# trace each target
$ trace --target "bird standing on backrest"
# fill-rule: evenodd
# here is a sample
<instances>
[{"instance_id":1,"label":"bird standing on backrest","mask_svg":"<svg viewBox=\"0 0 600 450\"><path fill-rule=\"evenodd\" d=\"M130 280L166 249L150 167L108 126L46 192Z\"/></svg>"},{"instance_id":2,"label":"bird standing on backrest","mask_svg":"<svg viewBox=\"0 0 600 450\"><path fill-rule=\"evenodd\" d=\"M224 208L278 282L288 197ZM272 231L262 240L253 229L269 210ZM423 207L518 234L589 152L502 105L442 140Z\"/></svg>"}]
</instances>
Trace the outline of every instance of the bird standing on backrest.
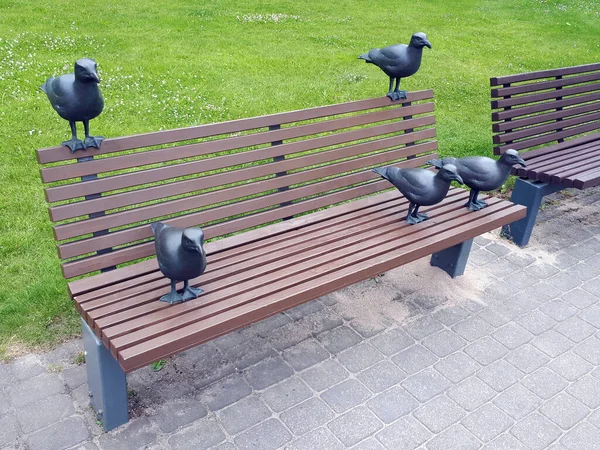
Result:
<instances>
[{"instance_id":1,"label":"bird standing on backrest","mask_svg":"<svg viewBox=\"0 0 600 450\"><path fill-rule=\"evenodd\" d=\"M157 258L160 270L165 276L171 280L171 292L161 297L160 300L171 304L188 300L198 297L204 290L189 286L189 280L198 277L205 271L207 264L206 254L203 248L204 234L201 228L190 228L184 229L170 226L159 222L150 225L155 237L155 245ZM176 290L176 281L184 281L184 289L180 294Z\"/></svg>"},{"instance_id":2,"label":"bird standing on backrest","mask_svg":"<svg viewBox=\"0 0 600 450\"><path fill-rule=\"evenodd\" d=\"M368 53L362 54L357 58L364 60L377 66L390 78L389 91L386 95L394 101L407 98L407 92L399 89L401 78L405 78L415 74L420 67L423 47L433 48L424 33L419 32L412 35L409 45L402 44L398 44L386 47L382 49L371 49ZM396 81L395 89L393 89L394 78Z\"/></svg>"},{"instance_id":3,"label":"bird standing on backrest","mask_svg":"<svg viewBox=\"0 0 600 450\"><path fill-rule=\"evenodd\" d=\"M100 81L97 72L97 65L95 61L86 57L75 62L74 74L67 74L57 77L50 77L41 87L48 97L52 106L63 119L68 120L71 128L72 139L61 144L69 147L72 152L89 147L100 147L104 137L100 136L89 136L89 121L97 116L102 112L104 105L103 98L98 86ZM76 122L83 122L85 130L85 142L77 138Z\"/></svg>"},{"instance_id":4,"label":"bird standing on backrest","mask_svg":"<svg viewBox=\"0 0 600 450\"><path fill-rule=\"evenodd\" d=\"M428 206L436 204L442 201L449 190L451 181L456 181L462 184L463 182L461 178L458 174L455 166L448 164L436 173L434 171L418 168L401 169L396 167L391 166L373 169L373 171L392 183L410 202L406 222L410 224L416 224L429 218L425 213L418 213L419 206Z\"/></svg>"},{"instance_id":5,"label":"bird standing on backrest","mask_svg":"<svg viewBox=\"0 0 600 450\"><path fill-rule=\"evenodd\" d=\"M509 149L503 153L501 157L497 160L491 158L480 156L474 156L457 159L452 157L427 161L430 164L438 168L444 167L448 164L452 164L456 166L458 173L463 180L465 185L471 189L469 200L465 205L469 210L476 211L486 207L487 203L477 199L478 195L480 191L492 191L501 187L506 181L510 173L512 167L517 164L525 167L526 163L515 149Z\"/></svg>"}]
</instances>

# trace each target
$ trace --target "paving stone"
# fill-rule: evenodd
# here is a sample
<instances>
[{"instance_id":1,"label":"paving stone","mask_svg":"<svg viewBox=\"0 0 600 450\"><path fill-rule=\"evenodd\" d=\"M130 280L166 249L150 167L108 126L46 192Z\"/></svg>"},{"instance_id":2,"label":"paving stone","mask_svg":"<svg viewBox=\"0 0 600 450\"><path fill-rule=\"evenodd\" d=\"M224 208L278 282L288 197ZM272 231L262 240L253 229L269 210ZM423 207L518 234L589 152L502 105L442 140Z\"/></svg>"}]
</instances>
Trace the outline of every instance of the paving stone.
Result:
<instances>
[{"instance_id":1,"label":"paving stone","mask_svg":"<svg viewBox=\"0 0 600 450\"><path fill-rule=\"evenodd\" d=\"M554 358L569 350L575 346L573 342L561 334L553 330L548 330L535 338L532 342L534 346L552 358Z\"/></svg>"},{"instance_id":2,"label":"paving stone","mask_svg":"<svg viewBox=\"0 0 600 450\"><path fill-rule=\"evenodd\" d=\"M376 438L370 438L365 440L353 447L352 446L352 450L385 450L385 449L382 444L377 441Z\"/></svg>"},{"instance_id":3,"label":"paving stone","mask_svg":"<svg viewBox=\"0 0 600 450\"><path fill-rule=\"evenodd\" d=\"M348 326L342 326L331 330L330 330L318 336L318 338L325 348L332 353L338 353L358 343L362 340L359 334L358 334Z\"/></svg>"},{"instance_id":4,"label":"paving stone","mask_svg":"<svg viewBox=\"0 0 600 450\"><path fill-rule=\"evenodd\" d=\"M223 442L215 447L211 447L211 450L238 450L238 449L233 443L229 442Z\"/></svg>"},{"instance_id":5,"label":"paving stone","mask_svg":"<svg viewBox=\"0 0 600 450\"><path fill-rule=\"evenodd\" d=\"M198 400L191 398L183 398L167 403L160 408L155 414L153 418L162 432L166 433L170 433L174 431L178 428L184 426L201 418L207 415L207 409Z\"/></svg>"},{"instance_id":6,"label":"paving stone","mask_svg":"<svg viewBox=\"0 0 600 450\"><path fill-rule=\"evenodd\" d=\"M395 386L390 389L372 398L367 402L367 406L385 423L388 424L407 414L417 408L419 404L406 390L399 386Z\"/></svg>"},{"instance_id":7,"label":"paving stone","mask_svg":"<svg viewBox=\"0 0 600 450\"><path fill-rule=\"evenodd\" d=\"M256 396L249 396L220 411L218 415L219 421L228 433L234 435L243 431L259 423L272 415L269 410Z\"/></svg>"},{"instance_id":8,"label":"paving stone","mask_svg":"<svg viewBox=\"0 0 600 450\"><path fill-rule=\"evenodd\" d=\"M540 310L554 319L561 322L576 314L579 310L571 304L560 299L555 299L541 306L540 305Z\"/></svg>"},{"instance_id":9,"label":"paving stone","mask_svg":"<svg viewBox=\"0 0 600 450\"><path fill-rule=\"evenodd\" d=\"M87 373L85 365L71 367L66 369L61 372L60 376L64 381L70 389L74 389L86 383L87 381Z\"/></svg>"},{"instance_id":10,"label":"paving stone","mask_svg":"<svg viewBox=\"0 0 600 450\"><path fill-rule=\"evenodd\" d=\"M76 445L76 446L71 448L71 450L98 450L98 446L92 442L88 441L88 442L81 444ZM157 446L153 446L151 447L147 447L147 450L165 450L166 448L167 447Z\"/></svg>"},{"instance_id":11,"label":"paving stone","mask_svg":"<svg viewBox=\"0 0 600 450\"><path fill-rule=\"evenodd\" d=\"M280 357L275 357L266 359L255 365L250 367L244 371L245 377L248 382L254 389L261 390L266 388L292 375L293 371L289 365Z\"/></svg>"},{"instance_id":12,"label":"paving stone","mask_svg":"<svg viewBox=\"0 0 600 450\"><path fill-rule=\"evenodd\" d=\"M64 394L58 394L40 400L22 407L16 410L16 415L22 430L26 433L30 433L58 421L75 413L73 402L69 396Z\"/></svg>"},{"instance_id":13,"label":"paving stone","mask_svg":"<svg viewBox=\"0 0 600 450\"><path fill-rule=\"evenodd\" d=\"M598 302L598 298L592 294L586 291L579 288L577 288L562 295L563 300L580 309L583 309Z\"/></svg>"},{"instance_id":14,"label":"paving stone","mask_svg":"<svg viewBox=\"0 0 600 450\"><path fill-rule=\"evenodd\" d=\"M568 386L568 382L557 374L546 367L542 367L535 372L526 377L521 384L543 399L549 399Z\"/></svg>"},{"instance_id":15,"label":"paving stone","mask_svg":"<svg viewBox=\"0 0 600 450\"><path fill-rule=\"evenodd\" d=\"M11 414L6 414L8 415L0 416L0 447L4 448L4 447L14 443L18 439L19 435L19 430L17 420L15 416Z\"/></svg>"},{"instance_id":16,"label":"paving stone","mask_svg":"<svg viewBox=\"0 0 600 450\"><path fill-rule=\"evenodd\" d=\"M40 359L37 355L29 354L16 359L11 364L12 368L12 372L15 378L20 381L27 380L43 373L46 371L42 365Z\"/></svg>"},{"instance_id":17,"label":"paving stone","mask_svg":"<svg viewBox=\"0 0 600 450\"><path fill-rule=\"evenodd\" d=\"M444 325L450 326L463 319L469 316L472 313L459 306L455 305L451 305L439 309L433 312L433 317Z\"/></svg>"},{"instance_id":18,"label":"paving stone","mask_svg":"<svg viewBox=\"0 0 600 450\"><path fill-rule=\"evenodd\" d=\"M589 422L598 428L600 428L600 409L597 409L591 414L590 415L587 419Z\"/></svg>"},{"instance_id":19,"label":"paving stone","mask_svg":"<svg viewBox=\"0 0 600 450\"><path fill-rule=\"evenodd\" d=\"M357 379L350 379L330 388L322 393L321 397L332 409L338 413L342 413L355 406L364 402L370 398L370 394L366 387L364 387Z\"/></svg>"},{"instance_id":20,"label":"paving stone","mask_svg":"<svg viewBox=\"0 0 600 450\"><path fill-rule=\"evenodd\" d=\"M509 415L516 420L520 420L536 409L541 405L542 400L520 384L516 384L509 388L494 399L493 403Z\"/></svg>"},{"instance_id":21,"label":"paving stone","mask_svg":"<svg viewBox=\"0 0 600 450\"><path fill-rule=\"evenodd\" d=\"M343 319L333 312L325 310L318 313L305 316L298 321L287 324L272 331L268 337L271 344L276 350L283 350L299 343L306 339L310 338L317 334L330 330L343 324Z\"/></svg>"},{"instance_id":22,"label":"paving stone","mask_svg":"<svg viewBox=\"0 0 600 450\"><path fill-rule=\"evenodd\" d=\"M512 320L520 316L530 313L537 308L539 304L527 297L523 293L519 293L511 297L503 297L490 303L490 308L503 316L511 319Z\"/></svg>"},{"instance_id":23,"label":"paving stone","mask_svg":"<svg viewBox=\"0 0 600 450\"><path fill-rule=\"evenodd\" d=\"M496 395L495 391L482 381L475 377L472 377L465 380L459 384L449 389L448 396L467 411L473 411L489 401Z\"/></svg>"},{"instance_id":24,"label":"paving stone","mask_svg":"<svg viewBox=\"0 0 600 450\"><path fill-rule=\"evenodd\" d=\"M549 362L548 367L568 381L575 381L585 374L590 372L594 367L582 358L571 352L567 352Z\"/></svg>"},{"instance_id":25,"label":"paving stone","mask_svg":"<svg viewBox=\"0 0 600 450\"><path fill-rule=\"evenodd\" d=\"M492 404L486 404L462 420L461 424L482 441L488 442L495 438L505 431L513 424L513 420L509 416Z\"/></svg>"},{"instance_id":26,"label":"paving stone","mask_svg":"<svg viewBox=\"0 0 600 450\"><path fill-rule=\"evenodd\" d=\"M463 418L466 414L464 410L446 396L442 395L431 400L415 411L413 415L432 432L437 434Z\"/></svg>"},{"instance_id":27,"label":"paving stone","mask_svg":"<svg viewBox=\"0 0 600 450\"><path fill-rule=\"evenodd\" d=\"M285 313L282 312L269 317L258 322L253 323L250 328L253 332L260 336L267 337L275 330L291 322L291 318Z\"/></svg>"},{"instance_id":28,"label":"paving stone","mask_svg":"<svg viewBox=\"0 0 600 450\"><path fill-rule=\"evenodd\" d=\"M373 413L364 407L359 407L331 421L327 426L340 441L348 447L354 445L372 435L383 427L381 423Z\"/></svg>"},{"instance_id":29,"label":"paving stone","mask_svg":"<svg viewBox=\"0 0 600 450\"><path fill-rule=\"evenodd\" d=\"M503 434L493 441L481 448L484 450L529 450L524 445L517 440L510 434Z\"/></svg>"},{"instance_id":30,"label":"paving stone","mask_svg":"<svg viewBox=\"0 0 600 450\"><path fill-rule=\"evenodd\" d=\"M490 243L492 242L492 240L480 235L480 236L475 237L474 240L475 243L481 246L485 246Z\"/></svg>"},{"instance_id":31,"label":"paving stone","mask_svg":"<svg viewBox=\"0 0 600 450\"><path fill-rule=\"evenodd\" d=\"M323 346L313 339L309 339L300 343L295 346L285 349L283 353L283 357L295 370L300 371L327 359L330 355L323 347Z\"/></svg>"},{"instance_id":32,"label":"paving stone","mask_svg":"<svg viewBox=\"0 0 600 450\"><path fill-rule=\"evenodd\" d=\"M9 397L8 393L8 389L6 389L0 388L0 416L1 416L7 413L12 407Z\"/></svg>"},{"instance_id":33,"label":"paving stone","mask_svg":"<svg viewBox=\"0 0 600 450\"><path fill-rule=\"evenodd\" d=\"M492 333L492 336L502 344L510 349L514 349L528 342L535 336L522 327L515 323L511 322L500 328Z\"/></svg>"},{"instance_id":34,"label":"paving stone","mask_svg":"<svg viewBox=\"0 0 600 450\"><path fill-rule=\"evenodd\" d=\"M596 449L600 440L600 430L587 423L581 423L567 433L560 441L567 449L571 450Z\"/></svg>"},{"instance_id":35,"label":"paving stone","mask_svg":"<svg viewBox=\"0 0 600 450\"><path fill-rule=\"evenodd\" d=\"M349 322L350 327L358 333L364 338L367 339L377 335L387 329L386 324L382 321L375 323L372 321L366 320L362 318L358 318Z\"/></svg>"},{"instance_id":36,"label":"paving stone","mask_svg":"<svg viewBox=\"0 0 600 450\"><path fill-rule=\"evenodd\" d=\"M578 259L566 253L562 252L557 254L556 253L555 258L554 265L563 270L568 268L578 263L579 261Z\"/></svg>"},{"instance_id":37,"label":"paving stone","mask_svg":"<svg viewBox=\"0 0 600 450\"><path fill-rule=\"evenodd\" d=\"M261 394L261 398L274 412L280 412L293 406L307 399L312 396L312 392L308 386L299 378L290 378L268 389Z\"/></svg>"},{"instance_id":38,"label":"paving stone","mask_svg":"<svg viewBox=\"0 0 600 450\"><path fill-rule=\"evenodd\" d=\"M392 357L392 361L403 371L408 374L413 374L425 368L433 365L439 359L432 352L420 345L417 344L412 346Z\"/></svg>"},{"instance_id":39,"label":"paving stone","mask_svg":"<svg viewBox=\"0 0 600 450\"><path fill-rule=\"evenodd\" d=\"M593 409L600 407L600 380L590 375L586 375L570 385L567 389L567 392L582 402L590 408Z\"/></svg>"},{"instance_id":40,"label":"paving stone","mask_svg":"<svg viewBox=\"0 0 600 450\"><path fill-rule=\"evenodd\" d=\"M392 386L397 384L405 378L406 378L406 374L395 365L388 361L383 361L365 370L356 376L368 389L375 393L378 393Z\"/></svg>"},{"instance_id":41,"label":"paving stone","mask_svg":"<svg viewBox=\"0 0 600 450\"><path fill-rule=\"evenodd\" d=\"M497 260L499 256L483 248L481 248L471 252L469 256L469 262L477 266L482 266Z\"/></svg>"},{"instance_id":42,"label":"paving stone","mask_svg":"<svg viewBox=\"0 0 600 450\"><path fill-rule=\"evenodd\" d=\"M542 450L546 448L561 435L560 429L550 421L538 413L533 413L513 426L510 433L532 450Z\"/></svg>"},{"instance_id":43,"label":"paving stone","mask_svg":"<svg viewBox=\"0 0 600 450\"><path fill-rule=\"evenodd\" d=\"M584 260L594 255L596 250L586 242L582 243L572 246L567 247L564 252L580 260Z\"/></svg>"},{"instance_id":44,"label":"paving stone","mask_svg":"<svg viewBox=\"0 0 600 450\"><path fill-rule=\"evenodd\" d=\"M235 374L222 379L205 389L201 393L201 398L212 411L216 411L229 405L251 394L252 389L240 374Z\"/></svg>"},{"instance_id":45,"label":"paving stone","mask_svg":"<svg viewBox=\"0 0 600 450\"><path fill-rule=\"evenodd\" d=\"M524 373L507 362L503 360L498 360L483 368L478 372L477 376L498 392L500 392L508 388L521 379L524 375Z\"/></svg>"},{"instance_id":46,"label":"paving stone","mask_svg":"<svg viewBox=\"0 0 600 450\"><path fill-rule=\"evenodd\" d=\"M444 357L453 353L467 345L467 342L456 333L449 330L444 330L429 336L422 341L422 345L429 349L439 357Z\"/></svg>"},{"instance_id":47,"label":"paving stone","mask_svg":"<svg viewBox=\"0 0 600 450\"><path fill-rule=\"evenodd\" d=\"M439 321L428 315L420 318L409 323L404 326L404 330L415 339L418 340L422 339L434 333L443 329L443 325Z\"/></svg>"},{"instance_id":48,"label":"paving stone","mask_svg":"<svg viewBox=\"0 0 600 450\"><path fill-rule=\"evenodd\" d=\"M504 358L520 370L526 373L531 373L548 362L550 358L539 350L529 344L526 344L514 350L513 350Z\"/></svg>"},{"instance_id":49,"label":"paving stone","mask_svg":"<svg viewBox=\"0 0 600 450\"><path fill-rule=\"evenodd\" d=\"M432 435L424 426L414 418L410 416L404 416L397 421L383 429L383 430L376 434L376 438L389 450L410 449L414 449L429 439Z\"/></svg>"},{"instance_id":50,"label":"paving stone","mask_svg":"<svg viewBox=\"0 0 600 450\"><path fill-rule=\"evenodd\" d=\"M578 316L585 321L596 328L600 328L600 304L595 304L588 307L583 310Z\"/></svg>"},{"instance_id":51,"label":"paving stone","mask_svg":"<svg viewBox=\"0 0 600 450\"><path fill-rule=\"evenodd\" d=\"M301 435L319 427L333 419L335 414L325 402L318 398L311 398L280 414L280 418L294 434Z\"/></svg>"},{"instance_id":52,"label":"paving stone","mask_svg":"<svg viewBox=\"0 0 600 450\"><path fill-rule=\"evenodd\" d=\"M519 289L511 283L506 281L499 281L489 285L485 288L484 293L486 299L497 300L504 300L509 297L518 293Z\"/></svg>"},{"instance_id":53,"label":"paving stone","mask_svg":"<svg viewBox=\"0 0 600 450\"><path fill-rule=\"evenodd\" d=\"M574 426L587 416L590 411L585 405L570 395L564 393L560 393L540 407L539 411L548 418L563 429L567 430Z\"/></svg>"},{"instance_id":54,"label":"paving stone","mask_svg":"<svg viewBox=\"0 0 600 450\"><path fill-rule=\"evenodd\" d=\"M596 366L600 365L600 338L592 337L576 346L572 351Z\"/></svg>"},{"instance_id":55,"label":"paving stone","mask_svg":"<svg viewBox=\"0 0 600 450\"><path fill-rule=\"evenodd\" d=\"M488 308L478 313L478 316L487 322L491 325L496 328L501 326L509 322L508 318L500 313L489 308Z\"/></svg>"},{"instance_id":56,"label":"paving stone","mask_svg":"<svg viewBox=\"0 0 600 450\"><path fill-rule=\"evenodd\" d=\"M91 436L82 418L78 417L69 417L48 427L29 435L26 440L29 449L32 450L62 449L71 447L86 440ZM110 448L117 450L124 447L115 446Z\"/></svg>"},{"instance_id":57,"label":"paving stone","mask_svg":"<svg viewBox=\"0 0 600 450\"><path fill-rule=\"evenodd\" d=\"M525 267L532 264L536 261L535 257L528 254L513 252L515 253L510 253L505 256L506 260L515 265L521 267Z\"/></svg>"},{"instance_id":58,"label":"paving stone","mask_svg":"<svg viewBox=\"0 0 600 450\"><path fill-rule=\"evenodd\" d=\"M477 362L482 365L487 365L501 358L508 353L508 349L504 346L489 336L486 336L466 347L464 351Z\"/></svg>"},{"instance_id":59,"label":"paving stone","mask_svg":"<svg viewBox=\"0 0 600 450\"><path fill-rule=\"evenodd\" d=\"M326 428L320 428L306 434L300 438L292 442L284 448L286 450L344 450L346 447Z\"/></svg>"},{"instance_id":60,"label":"paving stone","mask_svg":"<svg viewBox=\"0 0 600 450\"><path fill-rule=\"evenodd\" d=\"M338 359L350 372L357 373L375 364L383 359L383 355L369 343L363 342L346 350L338 355Z\"/></svg>"},{"instance_id":61,"label":"paving stone","mask_svg":"<svg viewBox=\"0 0 600 450\"><path fill-rule=\"evenodd\" d=\"M582 281L565 272L561 272L547 280L547 283L563 292L566 292L578 287L582 284Z\"/></svg>"},{"instance_id":62,"label":"paving stone","mask_svg":"<svg viewBox=\"0 0 600 450\"><path fill-rule=\"evenodd\" d=\"M322 303L317 300L313 300L302 304L286 311L286 314L294 320L299 320L305 316L322 310L324 307Z\"/></svg>"},{"instance_id":63,"label":"paving stone","mask_svg":"<svg viewBox=\"0 0 600 450\"><path fill-rule=\"evenodd\" d=\"M596 279L586 282L582 287L585 291L587 291L597 297L600 297L600 278L596 278Z\"/></svg>"},{"instance_id":64,"label":"paving stone","mask_svg":"<svg viewBox=\"0 0 600 450\"><path fill-rule=\"evenodd\" d=\"M300 375L308 385L317 391L322 391L335 385L348 378L349 374L345 368L341 364L334 360L327 360L317 366L313 367Z\"/></svg>"},{"instance_id":65,"label":"paving stone","mask_svg":"<svg viewBox=\"0 0 600 450\"><path fill-rule=\"evenodd\" d=\"M56 374L44 373L12 386L10 390L10 395L12 404L16 408L35 402L47 397L64 392L64 385Z\"/></svg>"},{"instance_id":66,"label":"paving stone","mask_svg":"<svg viewBox=\"0 0 600 450\"><path fill-rule=\"evenodd\" d=\"M441 360L433 366L433 367L452 382L457 383L477 372L481 367L479 364L463 352L457 352Z\"/></svg>"},{"instance_id":67,"label":"paving stone","mask_svg":"<svg viewBox=\"0 0 600 450\"><path fill-rule=\"evenodd\" d=\"M238 370L242 370L248 367L276 354L275 350L271 346L266 338L262 337L254 337L246 340L241 344L222 350L225 356Z\"/></svg>"},{"instance_id":68,"label":"paving stone","mask_svg":"<svg viewBox=\"0 0 600 450\"><path fill-rule=\"evenodd\" d=\"M250 338L252 333L250 328L244 328L226 334L214 339L211 343L215 345L220 349L223 350L242 344L248 339Z\"/></svg>"},{"instance_id":69,"label":"paving stone","mask_svg":"<svg viewBox=\"0 0 600 450\"><path fill-rule=\"evenodd\" d=\"M205 450L218 444L224 441L226 437L220 426L214 418L207 417L195 422L190 426L168 438L168 445L174 450L181 450L194 449Z\"/></svg>"},{"instance_id":70,"label":"paving stone","mask_svg":"<svg viewBox=\"0 0 600 450\"><path fill-rule=\"evenodd\" d=\"M414 344L414 339L402 331L396 328L393 328L375 337L370 341L373 346L386 356L391 356L401 351Z\"/></svg>"},{"instance_id":71,"label":"paving stone","mask_svg":"<svg viewBox=\"0 0 600 450\"><path fill-rule=\"evenodd\" d=\"M577 317L570 317L556 326L554 330L560 333L568 338L572 341L578 343L586 339L596 331L596 328L590 325L586 322Z\"/></svg>"},{"instance_id":72,"label":"paving stone","mask_svg":"<svg viewBox=\"0 0 600 450\"><path fill-rule=\"evenodd\" d=\"M517 322L523 327L527 330L535 335L538 335L554 327L557 323L556 321L546 314L538 310L532 312L521 317L517 318Z\"/></svg>"},{"instance_id":73,"label":"paving stone","mask_svg":"<svg viewBox=\"0 0 600 450\"><path fill-rule=\"evenodd\" d=\"M0 389L7 387L14 384L16 379L12 371L12 365L4 363L0 363Z\"/></svg>"},{"instance_id":74,"label":"paving stone","mask_svg":"<svg viewBox=\"0 0 600 450\"><path fill-rule=\"evenodd\" d=\"M405 389L421 402L425 402L446 390L452 384L438 372L432 368L428 368L408 378L401 384Z\"/></svg>"},{"instance_id":75,"label":"paving stone","mask_svg":"<svg viewBox=\"0 0 600 450\"><path fill-rule=\"evenodd\" d=\"M292 439L292 436L278 420L274 419L270 419L246 431L235 438L235 444L242 450L275 450L280 448Z\"/></svg>"},{"instance_id":76,"label":"paving stone","mask_svg":"<svg viewBox=\"0 0 600 450\"><path fill-rule=\"evenodd\" d=\"M545 263L541 262L537 262L525 268L525 271L535 278L542 279L546 279L558 273L559 273L559 269L550 264Z\"/></svg>"},{"instance_id":77,"label":"paving stone","mask_svg":"<svg viewBox=\"0 0 600 450\"><path fill-rule=\"evenodd\" d=\"M586 281L592 279L598 275L598 269L591 266L585 263L581 263L567 269L566 272L569 275L577 278L582 281Z\"/></svg>"},{"instance_id":78,"label":"paving stone","mask_svg":"<svg viewBox=\"0 0 600 450\"><path fill-rule=\"evenodd\" d=\"M480 448L481 444L468 430L461 425L457 424L447 429L447 430L436 436L427 443L427 450L447 450L451 449L470 450L475 450Z\"/></svg>"}]
</instances>

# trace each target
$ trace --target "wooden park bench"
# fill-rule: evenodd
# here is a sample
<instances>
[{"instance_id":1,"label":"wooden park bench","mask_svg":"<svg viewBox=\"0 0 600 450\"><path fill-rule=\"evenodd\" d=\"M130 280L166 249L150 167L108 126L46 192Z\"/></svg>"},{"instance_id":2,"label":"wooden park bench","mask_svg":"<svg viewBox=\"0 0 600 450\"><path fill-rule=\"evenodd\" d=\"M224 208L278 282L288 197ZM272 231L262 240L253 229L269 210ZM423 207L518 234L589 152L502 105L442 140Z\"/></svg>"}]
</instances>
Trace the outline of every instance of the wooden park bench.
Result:
<instances>
[{"instance_id":1,"label":"wooden park bench","mask_svg":"<svg viewBox=\"0 0 600 450\"><path fill-rule=\"evenodd\" d=\"M528 164L526 168L513 168L512 173L518 176L511 199L514 202L528 207L527 217L504 227L502 232L521 247L528 243L543 196L567 188L583 189L600 185L600 93L600 63L491 78L492 113L495 153L500 154L508 149L527 150L522 156Z\"/></svg>"},{"instance_id":2,"label":"wooden park bench","mask_svg":"<svg viewBox=\"0 0 600 450\"><path fill-rule=\"evenodd\" d=\"M463 274L472 238L525 216L525 208L496 198L489 199L489 207L474 213L464 207L468 192L452 188L444 202L428 209L432 219L412 227L404 222L408 204L392 186L369 169L392 164L404 167L421 167L436 151L433 91L412 92L404 103L392 103L385 97L226 122L105 140L100 150L90 149L73 154L64 146L37 151L49 209L63 273L70 281L69 291L82 318L91 401L107 430L127 421L126 373L336 290L433 253L432 263L454 276ZM160 220L178 227L203 226L207 239L208 271L190 283L206 290L199 298L171 306L157 299L169 290L169 282L158 270L149 223Z\"/></svg>"}]
</instances>

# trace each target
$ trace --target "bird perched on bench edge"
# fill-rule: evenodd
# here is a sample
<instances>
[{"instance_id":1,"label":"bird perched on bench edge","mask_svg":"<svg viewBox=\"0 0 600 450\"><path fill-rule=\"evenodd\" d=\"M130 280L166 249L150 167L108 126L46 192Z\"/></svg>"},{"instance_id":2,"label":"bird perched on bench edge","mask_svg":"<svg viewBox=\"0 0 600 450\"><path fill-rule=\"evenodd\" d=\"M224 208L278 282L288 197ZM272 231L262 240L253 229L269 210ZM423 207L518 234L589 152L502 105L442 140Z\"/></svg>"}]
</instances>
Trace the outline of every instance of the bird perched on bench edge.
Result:
<instances>
[{"instance_id":1,"label":"bird perched on bench edge","mask_svg":"<svg viewBox=\"0 0 600 450\"><path fill-rule=\"evenodd\" d=\"M171 304L196 298L202 293L202 289L189 286L189 280L198 277L205 271L207 264L206 254L203 248L204 234L201 228L189 228L183 229L157 222L150 225L155 237L155 245L158 264L162 273L171 280L171 292L161 297L160 300ZM176 281L184 281L184 290L180 293L176 291Z\"/></svg>"},{"instance_id":2,"label":"bird perched on bench edge","mask_svg":"<svg viewBox=\"0 0 600 450\"><path fill-rule=\"evenodd\" d=\"M63 119L69 121L72 134L72 139L61 143L74 152L79 149L85 150L88 146L99 148L105 137L99 136L89 136L89 121L97 116L103 111L104 101L98 85L100 81L97 72L97 63L92 59L85 58L75 61L74 73L50 78L40 87L46 93L52 106ZM85 141L77 139L76 122L83 122L85 130Z\"/></svg>"},{"instance_id":3,"label":"bird perched on bench edge","mask_svg":"<svg viewBox=\"0 0 600 450\"><path fill-rule=\"evenodd\" d=\"M385 47L381 49L375 48L366 53L357 57L377 66L390 78L389 91L386 95L394 101L407 98L407 92L399 89L401 78L405 78L415 74L420 67L423 47L427 47L431 49L432 47L425 34L421 32L416 32L411 38L409 45L403 44L398 44ZM395 89L393 89L394 78L396 81Z\"/></svg>"},{"instance_id":4,"label":"bird perched on bench edge","mask_svg":"<svg viewBox=\"0 0 600 450\"><path fill-rule=\"evenodd\" d=\"M458 174L455 166L449 164L444 166L436 173L430 170L418 168L411 168L403 169L391 166L373 169L373 171L392 183L410 202L406 222L410 224L417 224L429 218L426 214L417 212L420 206L428 206L436 204L443 200L449 190L451 181L456 181L463 185L463 181Z\"/></svg>"},{"instance_id":5,"label":"bird perched on bench edge","mask_svg":"<svg viewBox=\"0 0 600 450\"><path fill-rule=\"evenodd\" d=\"M478 195L480 191L492 191L501 187L506 181L513 166L519 164L525 168L526 164L517 151L513 149L507 149L498 160L481 156L472 156L458 159L453 157L447 157L440 159L430 160L426 162L432 165L439 169L449 164L456 166L458 173L463 180L465 185L471 189L469 199L465 206L472 211L477 211L489 205L485 202L477 199Z\"/></svg>"}]
</instances>

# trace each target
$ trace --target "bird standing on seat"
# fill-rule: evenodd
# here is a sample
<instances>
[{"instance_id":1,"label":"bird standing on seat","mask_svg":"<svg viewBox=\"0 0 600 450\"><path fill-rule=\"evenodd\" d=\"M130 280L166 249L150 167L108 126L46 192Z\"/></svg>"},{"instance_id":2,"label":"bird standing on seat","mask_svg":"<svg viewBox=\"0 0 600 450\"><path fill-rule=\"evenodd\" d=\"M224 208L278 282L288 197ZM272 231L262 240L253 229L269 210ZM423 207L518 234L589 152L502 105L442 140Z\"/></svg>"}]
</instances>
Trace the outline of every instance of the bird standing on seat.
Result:
<instances>
[{"instance_id":1,"label":"bird standing on seat","mask_svg":"<svg viewBox=\"0 0 600 450\"><path fill-rule=\"evenodd\" d=\"M497 160L491 158L480 156L472 156L458 159L453 157L447 157L440 159L426 161L439 169L449 164L456 166L458 173L463 180L465 185L471 189L469 199L465 206L472 211L477 211L489 205L485 202L477 199L478 195L480 191L492 191L501 187L506 181L510 173L512 167L517 164L525 167L526 163L515 149L509 149L503 153L501 157Z\"/></svg>"},{"instance_id":2,"label":"bird standing on seat","mask_svg":"<svg viewBox=\"0 0 600 450\"><path fill-rule=\"evenodd\" d=\"M373 169L373 171L392 183L410 202L406 222L410 224L417 224L429 218L426 214L417 212L420 206L428 206L436 204L442 201L449 190L451 181L456 181L461 184L464 182L458 174L455 166L449 164L445 165L436 173L430 170L415 168L402 169L391 166Z\"/></svg>"},{"instance_id":3,"label":"bird standing on seat","mask_svg":"<svg viewBox=\"0 0 600 450\"><path fill-rule=\"evenodd\" d=\"M407 98L407 92L399 89L401 79L413 75L420 68L423 47L433 48L424 33L419 32L412 35L409 45L402 44L398 44L386 47L382 49L372 49L367 53L361 54L358 58L375 65L381 69L390 78L389 91L386 95L394 101ZM394 79L397 81L394 90L393 88Z\"/></svg>"},{"instance_id":4,"label":"bird standing on seat","mask_svg":"<svg viewBox=\"0 0 600 450\"><path fill-rule=\"evenodd\" d=\"M205 271L207 264L206 254L203 248L204 234L201 228L190 228L184 229L170 226L159 222L150 225L155 237L155 245L157 258L160 270L165 276L171 280L171 292L161 297L160 300L171 304L196 298L202 293L202 289L189 286L189 280L198 277ZM184 290L180 293L176 291L176 281L184 281Z\"/></svg>"},{"instance_id":5,"label":"bird standing on seat","mask_svg":"<svg viewBox=\"0 0 600 450\"><path fill-rule=\"evenodd\" d=\"M100 136L89 136L89 121L97 116L103 111L104 101L98 85L100 81L97 72L97 65L95 61L87 58L76 60L73 74L67 74L57 77L50 77L40 88L46 93L52 106L63 119L68 120L71 128L72 136L71 140L61 143L74 152L79 149L85 150L88 146L99 148L104 138ZM85 141L77 139L76 122L83 122L85 130Z\"/></svg>"}]
</instances>

